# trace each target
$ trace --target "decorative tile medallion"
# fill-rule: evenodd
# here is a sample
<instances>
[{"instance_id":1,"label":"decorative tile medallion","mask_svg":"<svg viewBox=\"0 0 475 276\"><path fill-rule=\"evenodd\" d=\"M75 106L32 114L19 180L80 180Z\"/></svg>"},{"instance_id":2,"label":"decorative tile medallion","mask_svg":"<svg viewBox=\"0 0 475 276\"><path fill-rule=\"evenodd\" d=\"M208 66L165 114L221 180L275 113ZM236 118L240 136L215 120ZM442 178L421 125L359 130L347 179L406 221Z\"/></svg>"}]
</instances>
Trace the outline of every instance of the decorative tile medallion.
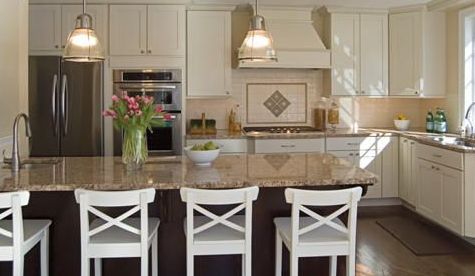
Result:
<instances>
[{"instance_id":1,"label":"decorative tile medallion","mask_svg":"<svg viewBox=\"0 0 475 276\"><path fill-rule=\"evenodd\" d=\"M246 120L247 124L270 124L307 123L307 83L247 83L246 100Z\"/></svg>"},{"instance_id":2,"label":"decorative tile medallion","mask_svg":"<svg viewBox=\"0 0 475 276\"><path fill-rule=\"evenodd\" d=\"M281 94L279 90L277 90L264 102L264 106L276 117L279 117L291 103Z\"/></svg>"}]
</instances>

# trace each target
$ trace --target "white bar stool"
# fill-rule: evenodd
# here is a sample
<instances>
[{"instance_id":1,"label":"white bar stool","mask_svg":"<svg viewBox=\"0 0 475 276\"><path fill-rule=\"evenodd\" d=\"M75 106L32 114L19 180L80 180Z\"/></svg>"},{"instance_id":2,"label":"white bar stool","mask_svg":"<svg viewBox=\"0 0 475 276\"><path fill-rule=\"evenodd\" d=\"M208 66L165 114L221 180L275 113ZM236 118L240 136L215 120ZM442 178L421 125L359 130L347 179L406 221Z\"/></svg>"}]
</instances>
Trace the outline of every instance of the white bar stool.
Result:
<instances>
[{"instance_id":1,"label":"white bar stool","mask_svg":"<svg viewBox=\"0 0 475 276\"><path fill-rule=\"evenodd\" d=\"M187 204L187 216L185 219L184 228L186 237L187 251L187 276L194 276L194 256L205 255L221 255L242 254L242 275L250 276L252 268L251 258L252 244L252 202L256 200L259 192L258 187L251 187L247 188L226 190L208 190L184 188L180 190L182 200ZM235 205L240 204L223 215L217 215L200 206L201 205ZM236 215L240 210L245 210L245 215ZM194 211L203 214L199 216L195 216Z\"/></svg>"},{"instance_id":2,"label":"white bar stool","mask_svg":"<svg viewBox=\"0 0 475 276\"><path fill-rule=\"evenodd\" d=\"M293 189L288 188L285 191L286 202L292 204L292 216L275 218L274 222L276 229L276 276L282 276L282 244L283 242L290 252L290 276L298 276L298 263L299 257L307 257L330 256L330 272L332 276L336 276L337 262L337 256L347 256L347 276L355 276L356 242L357 204L361 197L362 191L361 186L349 189L326 191L313 191ZM304 206L342 206L343 206L328 216L322 216ZM348 227L337 217L342 214L348 210ZM300 217L300 211L309 216Z\"/></svg>"},{"instance_id":3,"label":"white bar stool","mask_svg":"<svg viewBox=\"0 0 475 276\"><path fill-rule=\"evenodd\" d=\"M114 258L137 257L141 257L141 276L145 276L149 274L148 257L148 251L151 246L152 250L152 276L158 276L158 254L157 233L160 222L159 218L148 217L148 204L154 201L155 195L155 189L146 189L130 191L116 191L112 192L104 191L91 191L80 189L76 189L75 194L76 200L80 205L81 237L81 276L89 276L90 272L90 259L94 258L94 276L100 276L102 273L102 265L101 258ZM134 206L119 216L114 218L94 207L128 207ZM96 218L89 224L89 213L92 213ZM140 211L140 218L131 218L131 216Z\"/></svg>"},{"instance_id":4,"label":"white bar stool","mask_svg":"<svg viewBox=\"0 0 475 276\"><path fill-rule=\"evenodd\" d=\"M41 276L47 276L49 273L49 227L51 224L51 220L23 220L22 213L22 206L28 205L30 194L28 191L19 191L21 192L0 193L0 209L7 209L0 214L0 261L13 261L13 276L23 276L24 270L24 255L30 251L40 241L41 261ZM5 220L5 218L11 215L13 220Z\"/></svg>"}]
</instances>

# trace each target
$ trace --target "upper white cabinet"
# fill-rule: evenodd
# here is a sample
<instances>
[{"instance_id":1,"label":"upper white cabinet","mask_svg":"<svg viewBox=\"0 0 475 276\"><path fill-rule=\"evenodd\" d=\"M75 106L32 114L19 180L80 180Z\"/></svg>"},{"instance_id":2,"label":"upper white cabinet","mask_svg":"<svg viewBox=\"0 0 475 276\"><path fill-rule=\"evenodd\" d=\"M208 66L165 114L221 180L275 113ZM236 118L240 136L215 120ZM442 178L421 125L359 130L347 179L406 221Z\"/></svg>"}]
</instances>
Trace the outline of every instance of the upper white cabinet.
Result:
<instances>
[{"instance_id":1,"label":"upper white cabinet","mask_svg":"<svg viewBox=\"0 0 475 276\"><path fill-rule=\"evenodd\" d=\"M405 12L390 14L389 19L390 47L390 95L395 96L418 96L431 97L444 96L446 87L446 16L444 12L410 11Z\"/></svg>"},{"instance_id":2,"label":"upper white cabinet","mask_svg":"<svg viewBox=\"0 0 475 276\"><path fill-rule=\"evenodd\" d=\"M60 51L62 41L61 40L61 5L29 5L29 48L30 52L35 51Z\"/></svg>"},{"instance_id":3,"label":"upper white cabinet","mask_svg":"<svg viewBox=\"0 0 475 276\"><path fill-rule=\"evenodd\" d=\"M110 5L110 54L118 56L151 55L174 56L184 56L185 52L185 10L184 6L172 5Z\"/></svg>"},{"instance_id":4,"label":"upper white cabinet","mask_svg":"<svg viewBox=\"0 0 475 276\"><path fill-rule=\"evenodd\" d=\"M48 54L61 55L69 34L75 27L76 17L82 13L82 5L68 5L29 5L29 48L30 54ZM107 5L87 5L87 13L91 15L93 19L93 27L98 35L104 48L106 48L107 42Z\"/></svg>"},{"instance_id":5,"label":"upper white cabinet","mask_svg":"<svg viewBox=\"0 0 475 276\"><path fill-rule=\"evenodd\" d=\"M212 97L229 96L231 89L231 11L192 11L187 12L187 46L188 93L188 97Z\"/></svg>"},{"instance_id":6,"label":"upper white cabinet","mask_svg":"<svg viewBox=\"0 0 475 276\"><path fill-rule=\"evenodd\" d=\"M388 14L339 13L330 11L328 22L329 43L332 51L332 67L329 80L324 80L330 83L329 89L332 95L339 96L384 96L388 94Z\"/></svg>"}]
</instances>

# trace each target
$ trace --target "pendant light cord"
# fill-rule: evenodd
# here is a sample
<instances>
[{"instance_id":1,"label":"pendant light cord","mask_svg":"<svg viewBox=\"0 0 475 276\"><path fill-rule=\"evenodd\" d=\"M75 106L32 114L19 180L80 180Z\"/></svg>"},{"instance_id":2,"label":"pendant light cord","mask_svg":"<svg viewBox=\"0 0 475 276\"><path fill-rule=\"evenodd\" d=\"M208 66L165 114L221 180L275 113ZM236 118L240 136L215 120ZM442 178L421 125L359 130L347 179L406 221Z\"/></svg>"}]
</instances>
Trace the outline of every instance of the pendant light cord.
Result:
<instances>
[{"instance_id":1,"label":"pendant light cord","mask_svg":"<svg viewBox=\"0 0 475 276\"><path fill-rule=\"evenodd\" d=\"M83 0L83 14L87 13L86 12L86 0Z\"/></svg>"},{"instance_id":2,"label":"pendant light cord","mask_svg":"<svg viewBox=\"0 0 475 276\"><path fill-rule=\"evenodd\" d=\"M256 5L255 10L255 15L258 15L258 0L254 1L256 2L255 7Z\"/></svg>"}]
</instances>

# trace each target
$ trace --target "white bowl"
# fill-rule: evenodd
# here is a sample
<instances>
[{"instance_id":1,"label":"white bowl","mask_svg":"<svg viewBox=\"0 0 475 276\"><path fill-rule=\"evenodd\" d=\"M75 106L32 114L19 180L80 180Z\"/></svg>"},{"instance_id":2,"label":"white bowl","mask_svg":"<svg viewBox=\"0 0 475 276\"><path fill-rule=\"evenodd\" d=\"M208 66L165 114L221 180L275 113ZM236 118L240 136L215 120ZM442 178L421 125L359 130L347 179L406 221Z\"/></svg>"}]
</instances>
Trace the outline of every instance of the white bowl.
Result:
<instances>
[{"instance_id":1,"label":"white bowl","mask_svg":"<svg viewBox=\"0 0 475 276\"><path fill-rule=\"evenodd\" d=\"M195 163L195 165L202 166L208 166L219 156L220 150L219 148L215 150L199 151L191 150L192 146L189 146L184 148L186 154L189 159Z\"/></svg>"},{"instance_id":2,"label":"white bowl","mask_svg":"<svg viewBox=\"0 0 475 276\"><path fill-rule=\"evenodd\" d=\"M405 131L409 129L410 125L410 120L394 120L394 124L396 128L397 129L401 131Z\"/></svg>"}]
</instances>

